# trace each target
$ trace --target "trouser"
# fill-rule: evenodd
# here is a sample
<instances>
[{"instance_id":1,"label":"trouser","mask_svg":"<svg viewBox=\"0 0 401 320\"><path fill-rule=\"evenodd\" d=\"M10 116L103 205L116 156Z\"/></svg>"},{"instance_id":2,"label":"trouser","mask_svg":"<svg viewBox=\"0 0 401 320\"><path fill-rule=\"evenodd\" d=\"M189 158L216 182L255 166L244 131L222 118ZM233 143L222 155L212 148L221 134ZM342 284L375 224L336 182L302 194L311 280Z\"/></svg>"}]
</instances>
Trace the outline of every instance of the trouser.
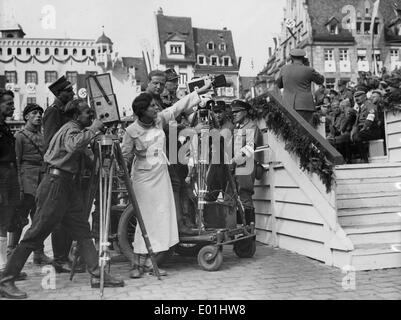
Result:
<instances>
[{"instance_id":1,"label":"trouser","mask_svg":"<svg viewBox=\"0 0 401 320\"><path fill-rule=\"evenodd\" d=\"M298 113L310 124L312 124L312 122L314 111L301 110L297 110Z\"/></svg>"},{"instance_id":2,"label":"trouser","mask_svg":"<svg viewBox=\"0 0 401 320\"><path fill-rule=\"evenodd\" d=\"M29 194L25 194L23 200L17 207L17 211L13 218L12 223L8 231L11 233L8 248L8 250L13 250L17 246L24 227L29 223L28 217L30 217L32 222L36 209L35 197ZM44 248L43 243L39 249L38 247L37 253L42 253Z\"/></svg>"},{"instance_id":3,"label":"trouser","mask_svg":"<svg viewBox=\"0 0 401 320\"><path fill-rule=\"evenodd\" d=\"M348 164L351 160L351 156L352 158L350 144L351 143L350 136L350 132L346 132L336 137L333 139L328 139L328 140L342 155Z\"/></svg>"},{"instance_id":4,"label":"trouser","mask_svg":"<svg viewBox=\"0 0 401 320\"><path fill-rule=\"evenodd\" d=\"M207 183L209 192L207 196L207 201L212 201L210 202L216 201L219 195L219 192L223 191L223 193L226 189L228 181L228 179L226 175L226 165L224 164L211 164L210 167L207 178Z\"/></svg>"},{"instance_id":5,"label":"trouser","mask_svg":"<svg viewBox=\"0 0 401 320\"><path fill-rule=\"evenodd\" d=\"M19 188L17 171L14 164L4 165L0 164L0 237L7 237L7 231L10 225L12 220L15 213L15 209L19 201Z\"/></svg>"},{"instance_id":6,"label":"trouser","mask_svg":"<svg viewBox=\"0 0 401 320\"><path fill-rule=\"evenodd\" d=\"M82 192L73 179L47 174L39 186L37 193L37 208L32 225L10 258L4 271L0 284L9 281L13 281L22 269L32 251L40 247L44 241L57 226L61 224L68 232L72 239L78 241L79 250L87 265L89 272L95 276L99 276L98 260L98 256L90 234L90 230L89 223L85 216L82 199Z\"/></svg>"}]
</instances>

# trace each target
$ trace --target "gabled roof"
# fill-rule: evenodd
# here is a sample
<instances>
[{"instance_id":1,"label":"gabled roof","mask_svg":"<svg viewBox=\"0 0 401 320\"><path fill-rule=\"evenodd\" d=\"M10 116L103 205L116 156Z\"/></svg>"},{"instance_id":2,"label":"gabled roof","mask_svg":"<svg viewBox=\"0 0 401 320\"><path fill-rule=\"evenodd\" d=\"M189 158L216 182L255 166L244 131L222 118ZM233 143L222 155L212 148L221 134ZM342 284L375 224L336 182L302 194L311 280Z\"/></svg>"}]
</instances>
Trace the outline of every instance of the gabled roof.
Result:
<instances>
[{"instance_id":1,"label":"gabled roof","mask_svg":"<svg viewBox=\"0 0 401 320\"><path fill-rule=\"evenodd\" d=\"M193 28L195 44L197 54L208 56L214 55L220 57L227 56L231 57L233 67L223 67L227 70L238 70L238 65L234 45L232 34L233 33L229 30L205 29L197 28ZM209 42L213 42L215 46L214 45L214 50L210 50L206 47ZM223 51L219 49L221 44L226 44L226 50ZM200 65L199 68L203 68Z\"/></svg>"},{"instance_id":2,"label":"gabled roof","mask_svg":"<svg viewBox=\"0 0 401 320\"><path fill-rule=\"evenodd\" d=\"M166 42L171 41L184 42L186 41L186 37L183 36L179 34L175 33L171 35L166 39L165 43Z\"/></svg>"},{"instance_id":3,"label":"gabled roof","mask_svg":"<svg viewBox=\"0 0 401 320\"><path fill-rule=\"evenodd\" d=\"M327 26L328 25L333 23L333 22L338 24L339 22L339 21L336 17L332 16L325 25Z\"/></svg>"},{"instance_id":4,"label":"gabled roof","mask_svg":"<svg viewBox=\"0 0 401 320\"><path fill-rule=\"evenodd\" d=\"M160 13L156 15L156 16L159 39L159 43L161 52L160 63L167 63L171 61L167 57L165 44L171 36L175 34L181 37L185 38L185 59L180 61L185 62L196 63L196 58L194 45L194 41L191 18L185 17L180 17L166 16Z\"/></svg>"}]
</instances>

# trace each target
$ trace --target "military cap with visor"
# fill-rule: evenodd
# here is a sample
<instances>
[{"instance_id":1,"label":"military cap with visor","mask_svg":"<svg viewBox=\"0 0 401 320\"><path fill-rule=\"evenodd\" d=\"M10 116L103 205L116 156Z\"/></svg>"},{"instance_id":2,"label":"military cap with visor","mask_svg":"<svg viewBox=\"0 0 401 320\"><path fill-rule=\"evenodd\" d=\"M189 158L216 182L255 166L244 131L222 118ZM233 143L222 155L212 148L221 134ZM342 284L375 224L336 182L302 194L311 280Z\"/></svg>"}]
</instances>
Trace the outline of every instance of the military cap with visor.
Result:
<instances>
[{"instance_id":1,"label":"military cap with visor","mask_svg":"<svg viewBox=\"0 0 401 320\"><path fill-rule=\"evenodd\" d=\"M49 86L49 90L56 96L59 95L60 92L64 91L68 91L72 90L72 85L67 79L65 76L63 76L59 78L59 79Z\"/></svg>"}]
</instances>

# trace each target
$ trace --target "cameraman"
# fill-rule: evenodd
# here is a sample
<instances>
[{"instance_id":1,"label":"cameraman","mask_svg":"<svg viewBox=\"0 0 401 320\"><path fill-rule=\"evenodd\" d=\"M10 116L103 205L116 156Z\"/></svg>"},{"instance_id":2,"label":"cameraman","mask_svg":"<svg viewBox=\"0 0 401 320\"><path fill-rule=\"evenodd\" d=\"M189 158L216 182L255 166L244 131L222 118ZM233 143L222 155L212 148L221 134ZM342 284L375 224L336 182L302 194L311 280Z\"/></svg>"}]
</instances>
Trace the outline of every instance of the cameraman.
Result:
<instances>
[{"instance_id":1,"label":"cameraman","mask_svg":"<svg viewBox=\"0 0 401 320\"><path fill-rule=\"evenodd\" d=\"M16 277L22 269L31 252L39 248L55 227L61 223L68 231L73 239L78 241L80 252L86 263L89 272L92 276L91 283L92 287L99 287L100 270L98 264L98 256L91 237L88 220L84 212L84 206L79 181L80 174L79 169L85 150L90 142L104 129L103 123L97 120L92 122L94 113L83 99L73 101L66 106L66 114L73 119L63 126L52 139L44 159L48 166L47 173L37 189L37 210L31 226L9 260L0 281L0 295L10 299L27 299L27 294L19 290L14 283ZM124 285L123 281L116 279L105 273L105 287L120 287Z\"/></svg>"}]
</instances>

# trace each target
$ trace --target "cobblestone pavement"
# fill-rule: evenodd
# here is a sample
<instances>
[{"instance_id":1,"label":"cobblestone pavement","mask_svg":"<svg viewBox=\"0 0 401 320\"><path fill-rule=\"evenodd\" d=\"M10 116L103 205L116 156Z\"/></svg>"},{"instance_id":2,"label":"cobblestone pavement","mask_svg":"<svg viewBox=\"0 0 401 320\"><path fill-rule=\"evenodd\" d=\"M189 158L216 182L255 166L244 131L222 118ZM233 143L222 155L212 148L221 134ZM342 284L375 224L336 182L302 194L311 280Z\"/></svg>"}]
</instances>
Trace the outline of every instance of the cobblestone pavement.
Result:
<instances>
[{"instance_id":1,"label":"cobblestone pavement","mask_svg":"<svg viewBox=\"0 0 401 320\"><path fill-rule=\"evenodd\" d=\"M224 260L221 270L217 272L206 272L200 269L195 258L175 256L163 267L168 273L168 277L163 277L162 281L148 275L141 279L133 280L129 279L129 266L127 262L114 264L111 268L112 274L124 278L126 283L124 288L106 288L104 299L109 300L235 300L326 300L387 299L396 300L401 299L401 269L393 269L377 271L359 272L355 273L355 290L345 290L343 286L345 274L339 269L326 266L318 262L284 250L258 245L256 254L253 259L239 259L233 252L231 246L224 249ZM18 282L18 286L29 293L29 299L38 300L99 300L99 290L91 289L89 283L89 274L78 274L71 283L68 274L57 275L55 283L56 289L43 289L46 285L51 284L45 276L48 269L42 269L29 262L24 269L29 277L26 281Z\"/></svg>"}]
</instances>

